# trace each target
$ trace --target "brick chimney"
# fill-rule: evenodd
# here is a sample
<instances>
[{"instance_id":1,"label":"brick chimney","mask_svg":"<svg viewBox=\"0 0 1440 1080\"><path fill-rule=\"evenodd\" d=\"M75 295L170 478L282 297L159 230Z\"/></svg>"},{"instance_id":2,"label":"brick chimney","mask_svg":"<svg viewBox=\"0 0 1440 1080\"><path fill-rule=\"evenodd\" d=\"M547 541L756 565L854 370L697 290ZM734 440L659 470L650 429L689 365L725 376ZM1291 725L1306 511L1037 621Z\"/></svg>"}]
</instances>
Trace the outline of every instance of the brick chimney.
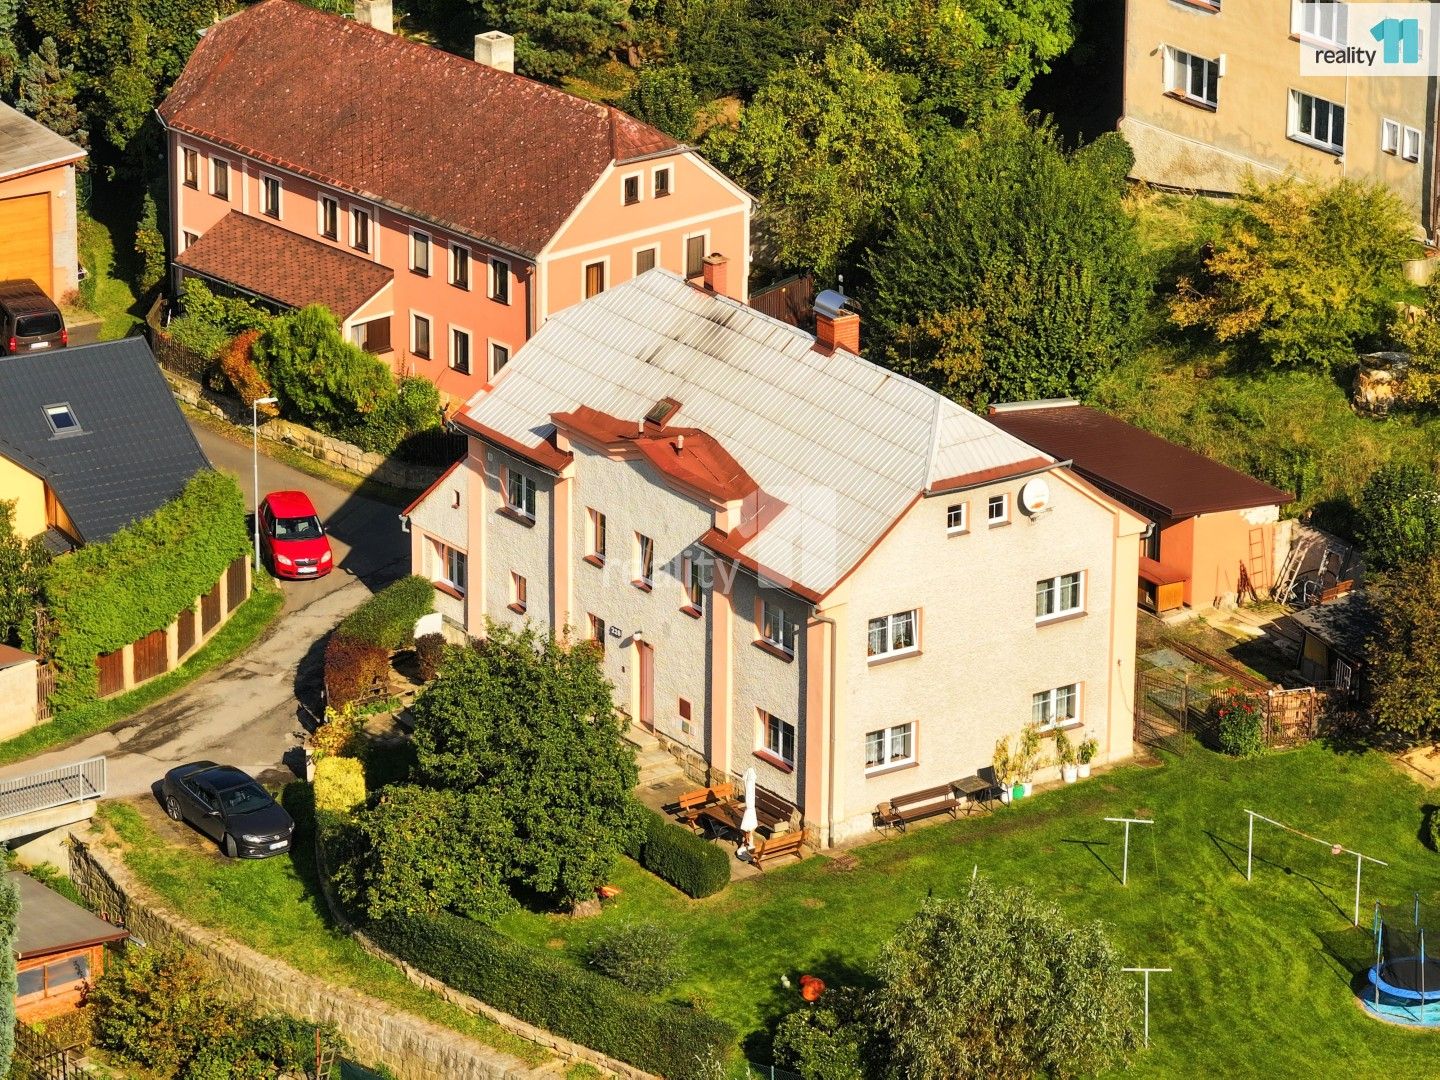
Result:
<instances>
[{"instance_id":1,"label":"brick chimney","mask_svg":"<svg viewBox=\"0 0 1440 1080\"><path fill-rule=\"evenodd\" d=\"M860 315L847 309L848 300L842 293L832 290L823 290L814 300L814 310L816 321L816 346L830 352L840 347L858 355L860 350Z\"/></svg>"},{"instance_id":2,"label":"brick chimney","mask_svg":"<svg viewBox=\"0 0 1440 1080\"><path fill-rule=\"evenodd\" d=\"M388 34L393 34L393 9L392 0L355 0L354 9L354 20L359 24L369 26Z\"/></svg>"},{"instance_id":3,"label":"brick chimney","mask_svg":"<svg viewBox=\"0 0 1440 1080\"><path fill-rule=\"evenodd\" d=\"M703 257L703 281L705 289L709 292L728 295L728 257L718 253L714 253Z\"/></svg>"},{"instance_id":4,"label":"brick chimney","mask_svg":"<svg viewBox=\"0 0 1440 1080\"><path fill-rule=\"evenodd\" d=\"M494 30L474 35L474 61L497 70L514 73L514 37L499 30Z\"/></svg>"}]
</instances>

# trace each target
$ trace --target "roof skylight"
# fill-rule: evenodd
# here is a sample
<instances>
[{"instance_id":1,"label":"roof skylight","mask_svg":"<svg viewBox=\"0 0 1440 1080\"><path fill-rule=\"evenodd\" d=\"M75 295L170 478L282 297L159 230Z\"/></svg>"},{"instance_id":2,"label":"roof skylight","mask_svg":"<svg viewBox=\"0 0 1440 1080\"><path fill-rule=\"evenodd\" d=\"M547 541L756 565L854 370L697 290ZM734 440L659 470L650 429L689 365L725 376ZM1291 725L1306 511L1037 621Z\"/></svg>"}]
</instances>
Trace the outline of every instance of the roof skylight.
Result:
<instances>
[{"instance_id":1,"label":"roof skylight","mask_svg":"<svg viewBox=\"0 0 1440 1080\"><path fill-rule=\"evenodd\" d=\"M83 432L72 408L68 402L44 406L44 413L55 437L61 437L82 434Z\"/></svg>"}]
</instances>

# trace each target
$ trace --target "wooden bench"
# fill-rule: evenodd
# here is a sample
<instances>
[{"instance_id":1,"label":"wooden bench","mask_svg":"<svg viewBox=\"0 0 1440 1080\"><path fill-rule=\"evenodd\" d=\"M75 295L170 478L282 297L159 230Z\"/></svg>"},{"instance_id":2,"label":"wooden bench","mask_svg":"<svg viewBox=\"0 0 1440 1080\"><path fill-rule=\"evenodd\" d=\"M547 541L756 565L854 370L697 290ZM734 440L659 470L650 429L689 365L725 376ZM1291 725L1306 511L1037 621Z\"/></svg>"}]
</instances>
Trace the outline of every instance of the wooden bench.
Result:
<instances>
[{"instance_id":1,"label":"wooden bench","mask_svg":"<svg viewBox=\"0 0 1440 1080\"><path fill-rule=\"evenodd\" d=\"M896 797L878 806L876 813L877 823L881 829L895 828L903 832L910 822L941 813L948 813L954 818L960 803L954 792L953 784L945 784Z\"/></svg>"},{"instance_id":2,"label":"wooden bench","mask_svg":"<svg viewBox=\"0 0 1440 1080\"><path fill-rule=\"evenodd\" d=\"M730 799L734 796L734 784L725 783L694 790L682 794L675 802L677 819L694 832L705 808Z\"/></svg>"},{"instance_id":3,"label":"wooden bench","mask_svg":"<svg viewBox=\"0 0 1440 1080\"><path fill-rule=\"evenodd\" d=\"M798 824L799 817L798 808L792 803L778 795L761 787L756 786L756 813L759 828L765 830L773 837L780 833L786 832Z\"/></svg>"},{"instance_id":4,"label":"wooden bench","mask_svg":"<svg viewBox=\"0 0 1440 1080\"><path fill-rule=\"evenodd\" d=\"M803 848L809 842L808 831L802 828L766 839L758 839L752 852L750 860L752 864L762 871L766 863L789 856L802 860L805 856Z\"/></svg>"}]
</instances>

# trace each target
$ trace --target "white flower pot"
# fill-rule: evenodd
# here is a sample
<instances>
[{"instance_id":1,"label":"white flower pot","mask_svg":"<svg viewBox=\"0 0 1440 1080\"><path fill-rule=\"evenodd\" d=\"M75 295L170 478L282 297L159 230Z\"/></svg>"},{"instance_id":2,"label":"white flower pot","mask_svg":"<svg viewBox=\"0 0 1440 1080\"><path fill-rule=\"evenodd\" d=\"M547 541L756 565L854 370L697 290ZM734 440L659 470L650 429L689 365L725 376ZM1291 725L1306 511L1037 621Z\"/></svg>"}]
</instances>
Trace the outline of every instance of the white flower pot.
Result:
<instances>
[{"instance_id":1,"label":"white flower pot","mask_svg":"<svg viewBox=\"0 0 1440 1080\"><path fill-rule=\"evenodd\" d=\"M1078 778L1078 767L1074 765L1064 765L1062 768L1062 775L1064 782L1068 784L1076 782Z\"/></svg>"},{"instance_id":2,"label":"white flower pot","mask_svg":"<svg viewBox=\"0 0 1440 1080\"><path fill-rule=\"evenodd\" d=\"M1079 778L1088 778L1091 774L1091 764L1087 761L1086 763L1082 763L1077 766Z\"/></svg>"}]
</instances>

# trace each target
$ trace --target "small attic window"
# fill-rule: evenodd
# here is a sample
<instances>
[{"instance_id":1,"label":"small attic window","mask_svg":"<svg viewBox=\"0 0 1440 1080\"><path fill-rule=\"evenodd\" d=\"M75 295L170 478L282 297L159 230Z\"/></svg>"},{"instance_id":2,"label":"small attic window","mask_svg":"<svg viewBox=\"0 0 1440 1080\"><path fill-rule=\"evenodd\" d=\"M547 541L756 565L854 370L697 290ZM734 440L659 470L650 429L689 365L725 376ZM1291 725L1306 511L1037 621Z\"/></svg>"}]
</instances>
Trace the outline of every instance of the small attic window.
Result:
<instances>
[{"instance_id":1,"label":"small attic window","mask_svg":"<svg viewBox=\"0 0 1440 1080\"><path fill-rule=\"evenodd\" d=\"M663 427L667 421L680 407L680 403L674 399L669 397L659 400L645 415L646 421Z\"/></svg>"},{"instance_id":2,"label":"small attic window","mask_svg":"<svg viewBox=\"0 0 1440 1080\"><path fill-rule=\"evenodd\" d=\"M83 433L69 402L44 406L45 416L56 437L61 437Z\"/></svg>"}]
</instances>

